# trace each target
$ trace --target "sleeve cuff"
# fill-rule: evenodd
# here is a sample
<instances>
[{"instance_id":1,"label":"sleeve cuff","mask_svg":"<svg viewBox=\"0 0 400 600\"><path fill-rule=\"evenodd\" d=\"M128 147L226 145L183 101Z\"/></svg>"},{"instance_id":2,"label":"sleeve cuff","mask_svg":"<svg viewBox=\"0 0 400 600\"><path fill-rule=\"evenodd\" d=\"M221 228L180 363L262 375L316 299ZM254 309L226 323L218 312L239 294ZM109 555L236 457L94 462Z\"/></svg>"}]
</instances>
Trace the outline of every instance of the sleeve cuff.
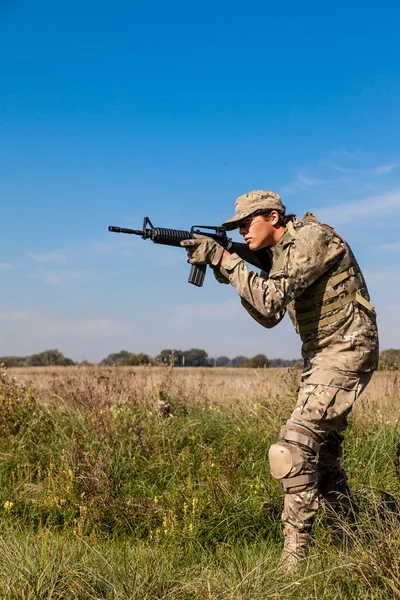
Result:
<instances>
[{"instance_id":1,"label":"sleeve cuff","mask_svg":"<svg viewBox=\"0 0 400 600\"><path fill-rule=\"evenodd\" d=\"M228 260L223 263L223 265L221 265L219 269L222 274L229 278L229 276L235 269L238 264L243 262L243 261L237 254L233 253Z\"/></svg>"}]
</instances>

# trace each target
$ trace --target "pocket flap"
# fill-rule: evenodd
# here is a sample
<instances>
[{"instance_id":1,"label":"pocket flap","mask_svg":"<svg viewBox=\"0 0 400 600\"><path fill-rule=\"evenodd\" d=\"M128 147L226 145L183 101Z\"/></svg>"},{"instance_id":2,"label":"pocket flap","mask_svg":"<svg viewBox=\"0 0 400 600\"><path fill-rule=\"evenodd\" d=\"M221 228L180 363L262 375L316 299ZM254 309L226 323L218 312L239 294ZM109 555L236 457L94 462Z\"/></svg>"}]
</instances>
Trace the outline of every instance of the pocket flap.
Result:
<instances>
[{"instance_id":1,"label":"pocket flap","mask_svg":"<svg viewBox=\"0 0 400 600\"><path fill-rule=\"evenodd\" d=\"M307 384L323 385L348 390L353 390L357 389L360 379L359 374L329 370L312 369L302 375L302 383Z\"/></svg>"}]
</instances>

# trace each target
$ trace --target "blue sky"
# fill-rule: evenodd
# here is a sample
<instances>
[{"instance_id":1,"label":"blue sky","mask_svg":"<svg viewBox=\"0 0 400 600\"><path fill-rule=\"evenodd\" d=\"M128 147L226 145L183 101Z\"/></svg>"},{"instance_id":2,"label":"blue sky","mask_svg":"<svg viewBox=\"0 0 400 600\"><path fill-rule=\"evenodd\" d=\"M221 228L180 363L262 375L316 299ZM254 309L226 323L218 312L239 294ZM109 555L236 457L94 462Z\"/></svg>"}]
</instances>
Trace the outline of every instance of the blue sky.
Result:
<instances>
[{"instance_id":1,"label":"blue sky","mask_svg":"<svg viewBox=\"0 0 400 600\"><path fill-rule=\"evenodd\" d=\"M273 331L264 330L246 315L233 288L218 285L211 275L202 290L186 284L188 269L184 251L106 232L109 224L140 228L144 216L149 216L155 225L185 229L196 223L219 224L233 213L235 197L254 188L278 191L289 210L301 216L308 209L336 228L350 243L364 272L379 318L382 348L400 347L400 224L400 69L399 4L394 0L323 3L206 2L196 5L179 1L146 3L81 0L62 4L48 1L4 0L0 4L0 196L2 219L0 246L0 355L24 355L56 347L74 359L98 360L119 349L155 354L164 347L203 347L211 356L265 353L270 357L299 357L301 344L287 319Z\"/></svg>"}]
</instances>

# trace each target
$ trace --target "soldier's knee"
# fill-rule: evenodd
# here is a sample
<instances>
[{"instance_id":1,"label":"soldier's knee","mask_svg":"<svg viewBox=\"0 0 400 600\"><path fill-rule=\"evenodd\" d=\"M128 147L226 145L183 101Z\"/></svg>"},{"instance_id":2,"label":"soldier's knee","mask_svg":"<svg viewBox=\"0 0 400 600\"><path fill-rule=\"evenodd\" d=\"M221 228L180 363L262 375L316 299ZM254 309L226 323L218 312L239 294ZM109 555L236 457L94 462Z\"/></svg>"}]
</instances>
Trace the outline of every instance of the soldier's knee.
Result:
<instances>
[{"instance_id":1,"label":"soldier's knee","mask_svg":"<svg viewBox=\"0 0 400 600\"><path fill-rule=\"evenodd\" d=\"M314 484L318 478L316 466L316 461L320 447L319 443L306 428L287 425L281 431L277 443L271 445L269 452L269 461L271 473L274 478L281 480L285 491L292 492L304 489L310 485Z\"/></svg>"}]
</instances>

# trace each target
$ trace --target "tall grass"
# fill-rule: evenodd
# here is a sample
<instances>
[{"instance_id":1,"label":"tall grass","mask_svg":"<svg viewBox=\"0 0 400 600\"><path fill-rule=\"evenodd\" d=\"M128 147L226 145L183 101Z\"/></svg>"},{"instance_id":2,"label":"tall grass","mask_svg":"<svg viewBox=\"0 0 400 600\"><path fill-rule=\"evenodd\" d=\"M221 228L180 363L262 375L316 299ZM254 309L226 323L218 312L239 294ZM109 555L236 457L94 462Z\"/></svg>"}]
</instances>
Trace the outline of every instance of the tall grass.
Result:
<instances>
[{"instance_id":1,"label":"tall grass","mask_svg":"<svg viewBox=\"0 0 400 600\"><path fill-rule=\"evenodd\" d=\"M399 463L400 439L396 422L400 404L397 384L393 372L372 383L356 410L347 436L345 460L360 507L358 522L348 533L353 547L346 555L332 545L322 511L316 523L310 559L302 572L291 578L278 566L281 541L282 492L280 484L269 475L268 448L293 406L298 374L292 371L205 370L144 368L91 368L2 372L0 380L0 586L4 598L113 598L190 600L258 600L262 598L398 598L400 594ZM384 389L382 403L374 393Z\"/></svg>"}]
</instances>

